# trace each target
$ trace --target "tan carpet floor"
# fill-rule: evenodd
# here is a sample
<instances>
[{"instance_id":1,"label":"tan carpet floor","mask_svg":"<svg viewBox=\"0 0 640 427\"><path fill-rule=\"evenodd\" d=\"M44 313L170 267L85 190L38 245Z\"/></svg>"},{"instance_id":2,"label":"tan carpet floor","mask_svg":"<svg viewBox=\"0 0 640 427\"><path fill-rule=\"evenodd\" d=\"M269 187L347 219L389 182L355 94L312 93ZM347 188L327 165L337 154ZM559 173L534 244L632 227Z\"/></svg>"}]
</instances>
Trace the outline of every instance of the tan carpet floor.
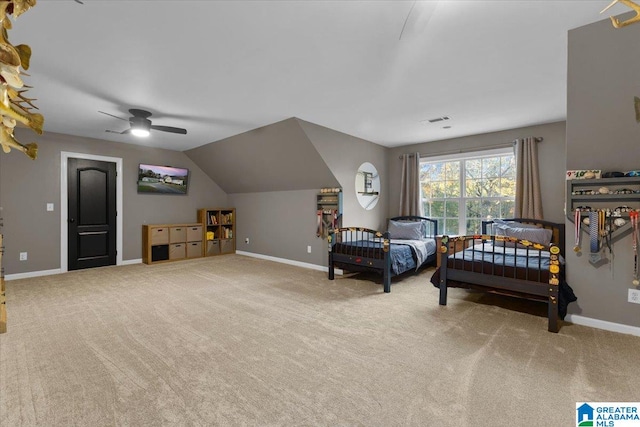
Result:
<instances>
[{"instance_id":1,"label":"tan carpet floor","mask_svg":"<svg viewBox=\"0 0 640 427\"><path fill-rule=\"evenodd\" d=\"M640 338L564 323L559 334L547 333L544 305L456 290L450 291L449 306L439 307L437 291L428 281L433 269L393 281L391 294L384 294L376 276L349 275L329 282L325 273L237 255L232 255L151 266L139 265L103 268L7 282L8 333L0 335L0 426L29 426L573 426L576 401L640 401Z\"/></svg>"}]
</instances>

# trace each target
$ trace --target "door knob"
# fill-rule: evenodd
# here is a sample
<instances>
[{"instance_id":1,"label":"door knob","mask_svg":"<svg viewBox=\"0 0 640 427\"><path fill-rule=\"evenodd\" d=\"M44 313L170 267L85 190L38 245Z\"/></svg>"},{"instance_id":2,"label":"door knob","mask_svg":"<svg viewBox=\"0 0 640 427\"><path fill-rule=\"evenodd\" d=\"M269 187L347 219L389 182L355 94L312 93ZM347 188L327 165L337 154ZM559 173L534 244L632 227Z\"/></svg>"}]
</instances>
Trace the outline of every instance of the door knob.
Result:
<instances>
[{"instance_id":1,"label":"door knob","mask_svg":"<svg viewBox=\"0 0 640 427\"><path fill-rule=\"evenodd\" d=\"M71 218L69 220L70 223L74 223L75 221L75 219Z\"/></svg>"}]
</instances>

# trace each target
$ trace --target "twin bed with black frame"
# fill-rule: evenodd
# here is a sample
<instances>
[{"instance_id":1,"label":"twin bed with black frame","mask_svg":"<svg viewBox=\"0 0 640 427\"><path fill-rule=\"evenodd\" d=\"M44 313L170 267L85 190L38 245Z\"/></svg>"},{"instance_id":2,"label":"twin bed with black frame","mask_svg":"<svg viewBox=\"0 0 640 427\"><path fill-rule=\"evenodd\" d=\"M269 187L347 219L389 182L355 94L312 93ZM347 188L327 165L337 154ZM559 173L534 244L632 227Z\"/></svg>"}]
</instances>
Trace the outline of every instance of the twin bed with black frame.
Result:
<instances>
[{"instance_id":1,"label":"twin bed with black frame","mask_svg":"<svg viewBox=\"0 0 640 427\"><path fill-rule=\"evenodd\" d=\"M565 223L554 223L541 220L516 218L507 220L482 221L482 235L450 237L443 235L439 253L441 265L431 278L433 285L439 288L439 305L447 305L447 289L451 287L473 289L548 302L548 331L555 332L559 331L558 318L563 318L566 313L566 306L577 298L564 280ZM452 241L457 242L463 241L463 250L450 255L449 245ZM537 238L542 234L548 236L549 242Z\"/></svg>"},{"instance_id":2,"label":"twin bed with black frame","mask_svg":"<svg viewBox=\"0 0 640 427\"><path fill-rule=\"evenodd\" d=\"M390 293L391 277L398 275L410 270L417 271L420 267L430 264L435 264L437 254L435 239L437 232L437 221L428 218L417 216L402 216L391 218L389 222L389 229L384 232L366 228L350 227L345 227L332 230L328 238L328 280L334 280L334 269L338 268L348 271L365 272L372 271L382 274L384 291Z\"/></svg>"}]
</instances>

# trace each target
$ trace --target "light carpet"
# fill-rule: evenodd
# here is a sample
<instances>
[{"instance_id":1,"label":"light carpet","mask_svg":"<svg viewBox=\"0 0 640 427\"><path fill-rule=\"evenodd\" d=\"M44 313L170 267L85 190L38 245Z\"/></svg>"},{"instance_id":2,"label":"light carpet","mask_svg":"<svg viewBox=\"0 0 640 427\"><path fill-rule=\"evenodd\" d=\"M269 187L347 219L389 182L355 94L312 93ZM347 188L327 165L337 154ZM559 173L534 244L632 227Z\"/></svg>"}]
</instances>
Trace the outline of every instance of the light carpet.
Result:
<instances>
[{"instance_id":1,"label":"light carpet","mask_svg":"<svg viewBox=\"0 0 640 427\"><path fill-rule=\"evenodd\" d=\"M564 323L558 335L546 331L545 305L452 289L447 307L438 306L438 291L428 282L433 269L394 280L390 294L384 294L378 276L352 275L328 281L325 273L238 255L231 255L164 264L109 267L7 282L8 333L0 335L0 426L531 426L575 426L576 401L640 401L640 338Z\"/></svg>"}]
</instances>

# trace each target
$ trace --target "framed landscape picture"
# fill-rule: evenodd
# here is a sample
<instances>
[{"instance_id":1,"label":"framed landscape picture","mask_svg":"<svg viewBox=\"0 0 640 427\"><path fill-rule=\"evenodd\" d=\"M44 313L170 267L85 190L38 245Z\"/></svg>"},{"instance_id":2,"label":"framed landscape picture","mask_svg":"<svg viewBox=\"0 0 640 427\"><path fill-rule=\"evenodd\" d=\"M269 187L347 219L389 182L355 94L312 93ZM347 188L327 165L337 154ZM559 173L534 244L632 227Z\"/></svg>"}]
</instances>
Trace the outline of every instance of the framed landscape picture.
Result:
<instances>
[{"instance_id":1,"label":"framed landscape picture","mask_svg":"<svg viewBox=\"0 0 640 427\"><path fill-rule=\"evenodd\" d=\"M186 195L189 181L189 170L185 168L158 165L140 164L139 168L137 185L139 193Z\"/></svg>"}]
</instances>

